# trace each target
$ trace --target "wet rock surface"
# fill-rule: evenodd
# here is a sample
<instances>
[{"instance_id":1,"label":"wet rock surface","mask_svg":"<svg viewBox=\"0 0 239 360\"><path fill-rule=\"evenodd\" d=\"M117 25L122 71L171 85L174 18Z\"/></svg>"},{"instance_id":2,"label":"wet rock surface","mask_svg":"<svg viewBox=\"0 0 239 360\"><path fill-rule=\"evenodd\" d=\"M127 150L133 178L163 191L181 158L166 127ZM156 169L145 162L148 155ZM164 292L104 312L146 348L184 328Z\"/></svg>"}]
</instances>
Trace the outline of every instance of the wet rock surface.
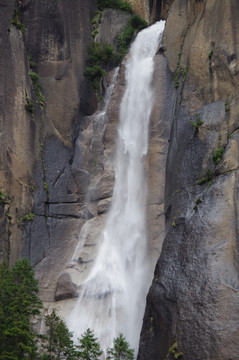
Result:
<instances>
[{"instance_id":1,"label":"wet rock surface","mask_svg":"<svg viewBox=\"0 0 239 360\"><path fill-rule=\"evenodd\" d=\"M165 204L166 230L161 254L155 270L154 279L147 298L147 304L141 336L138 359L165 359L170 347L176 342L185 359L238 359L239 349L236 339L239 333L238 262L237 212L238 146L238 118L238 105L236 87L238 83L237 60L231 68L227 59L231 52L237 53L236 26L238 15L235 1L223 2L224 9L213 1L182 2L175 0L170 10L164 37L164 48L170 70L175 74L172 80L176 86L172 115L173 118L166 169ZM176 73L178 60L182 70ZM222 147L222 155L217 154Z\"/></svg>"}]
</instances>

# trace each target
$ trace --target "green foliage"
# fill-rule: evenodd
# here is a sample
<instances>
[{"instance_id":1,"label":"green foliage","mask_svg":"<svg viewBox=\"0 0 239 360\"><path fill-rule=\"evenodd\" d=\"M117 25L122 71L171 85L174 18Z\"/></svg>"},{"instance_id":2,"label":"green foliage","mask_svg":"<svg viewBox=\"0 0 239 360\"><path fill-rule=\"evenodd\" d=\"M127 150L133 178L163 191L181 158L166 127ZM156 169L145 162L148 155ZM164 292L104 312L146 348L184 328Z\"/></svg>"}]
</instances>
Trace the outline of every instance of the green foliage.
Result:
<instances>
[{"instance_id":1,"label":"green foliage","mask_svg":"<svg viewBox=\"0 0 239 360\"><path fill-rule=\"evenodd\" d=\"M44 180L43 184L44 182L44 190L46 191L47 199L48 201L49 199L49 188L48 184L46 180Z\"/></svg>"},{"instance_id":2,"label":"green foliage","mask_svg":"<svg viewBox=\"0 0 239 360\"><path fill-rule=\"evenodd\" d=\"M92 87L95 91L98 89L100 80L106 73L106 72L101 66L97 65L90 67L86 67L86 72L85 70L84 74L86 77L90 82Z\"/></svg>"},{"instance_id":3,"label":"green foliage","mask_svg":"<svg viewBox=\"0 0 239 360\"><path fill-rule=\"evenodd\" d=\"M98 35L99 31L100 30L96 29L92 31L91 35L93 38L93 39Z\"/></svg>"},{"instance_id":4,"label":"green foliage","mask_svg":"<svg viewBox=\"0 0 239 360\"><path fill-rule=\"evenodd\" d=\"M7 218L11 221L12 220L12 216L8 211L6 214Z\"/></svg>"},{"instance_id":5,"label":"green foliage","mask_svg":"<svg viewBox=\"0 0 239 360\"><path fill-rule=\"evenodd\" d=\"M35 214L33 213L27 213L29 214L25 214L22 218L19 219L18 217L16 220L18 226L22 228L23 228L22 226L25 221L25 223L28 222L33 221L35 217Z\"/></svg>"},{"instance_id":6,"label":"green foliage","mask_svg":"<svg viewBox=\"0 0 239 360\"><path fill-rule=\"evenodd\" d=\"M121 57L123 57L126 53L132 38L135 31L135 30L132 25L128 25L123 31L124 32L119 33L117 37L117 46Z\"/></svg>"},{"instance_id":7,"label":"green foliage","mask_svg":"<svg viewBox=\"0 0 239 360\"><path fill-rule=\"evenodd\" d=\"M29 75L32 81L38 102L43 109L44 105L45 100L41 92L41 89L39 75L31 70L30 69Z\"/></svg>"},{"instance_id":8,"label":"green foliage","mask_svg":"<svg viewBox=\"0 0 239 360\"><path fill-rule=\"evenodd\" d=\"M197 211L198 207L199 204L203 202L202 201L200 198L197 198L195 201L195 203L193 209L193 210Z\"/></svg>"},{"instance_id":9,"label":"green foliage","mask_svg":"<svg viewBox=\"0 0 239 360\"><path fill-rule=\"evenodd\" d=\"M63 320L56 314L54 310L50 315L46 315L45 318L46 334L43 340L42 349L44 352L43 360L56 360L65 359L70 360L77 359L76 352L72 339L72 335L69 331Z\"/></svg>"},{"instance_id":10,"label":"green foliage","mask_svg":"<svg viewBox=\"0 0 239 360\"><path fill-rule=\"evenodd\" d=\"M212 155L212 159L213 161L215 166L220 162L223 154L225 150L223 147L219 147L215 152L214 151Z\"/></svg>"},{"instance_id":11,"label":"green foliage","mask_svg":"<svg viewBox=\"0 0 239 360\"><path fill-rule=\"evenodd\" d=\"M209 168L208 170L207 168L205 177L202 178L197 181L198 186L199 185L202 185L208 182L210 182L210 186L213 180L213 174Z\"/></svg>"},{"instance_id":12,"label":"green foliage","mask_svg":"<svg viewBox=\"0 0 239 360\"><path fill-rule=\"evenodd\" d=\"M100 43L96 43L92 42L89 46L89 50L88 61L90 66L101 65L99 66L105 67L109 67L113 65L117 65L115 59L115 54L112 46L107 44Z\"/></svg>"},{"instance_id":13,"label":"green foliage","mask_svg":"<svg viewBox=\"0 0 239 360\"><path fill-rule=\"evenodd\" d=\"M89 81L94 91L98 90L100 81L109 69L119 64L122 58L126 53L134 33L144 28L148 25L146 21L141 18L137 15L132 15L129 19L127 25L123 31L117 36L117 52L115 52L112 46L108 44L98 43L92 42L89 47L88 65L84 74ZM102 15L102 10L106 8L112 8L127 11L131 14L132 10L131 4L124 0L98 0L98 6L99 10L95 14L94 18L92 20L93 30L91 34L94 40L99 31L99 24L101 23Z\"/></svg>"},{"instance_id":14,"label":"green foliage","mask_svg":"<svg viewBox=\"0 0 239 360\"><path fill-rule=\"evenodd\" d=\"M195 121L191 121L192 126L193 124L194 130L194 135L196 135L198 133L199 129L199 128L203 123L203 121L199 118L199 114L196 113L195 116Z\"/></svg>"},{"instance_id":15,"label":"green foliage","mask_svg":"<svg viewBox=\"0 0 239 360\"><path fill-rule=\"evenodd\" d=\"M132 12L132 7L130 3L128 1L124 0L98 0L98 9L101 10L105 9L106 8L111 8L120 10L125 11L131 14Z\"/></svg>"},{"instance_id":16,"label":"green foliage","mask_svg":"<svg viewBox=\"0 0 239 360\"><path fill-rule=\"evenodd\" d=\"M25 96L26 100L25 109L31 116L33 115L35 106L33 101L29 98L26 89L25 91Z\"/></svg>"},{"instance_id":17,"label":"green foliage","mask_svg":"<svg viewBox=\"0 0 239 360\"><path fill-rule=\"evenodd\" d=\"M181 352L177 352L178 348L178 344L176 343L175 342L169 350L167 355L166 356L165 360L169 359L170 355L176 360L181 358L183 357L183 353Z\"/></svg>"},{"instance_id":18,"label":"green foliage","mask_svg":"<svg viewBox=\"0 0 239 360\"><path fill-rule=\"evenodd\" d=\"M27 97L26 100L27 103L25 105L25 110L30 114L32 115L34 111L34 102Z\"/></svg>"},{"instance_id":19,"label":"green foliage","mask_svg":"<svg viewBox=\"0 0 239 360\"><path fill-rule=\"evenodd\" d=\"M0 191L0 204L7 205L5 204L9 204L11 199L10 198L10 194L1 190Z\"/></svg>"},{"instance_id":20,"label":"green foliage","mask_svg":"<svg viewBox=\"0 0 239 360\"><path fill-rule=\"evenodd\" d=\"M12 18L12 23L16 28L22 32L23 35L25 31L25 27L24 24L21 23L21 18L20 9L17 7L15 7L14 11L13 20Z\"/></svg>"},{"instance_id":21,"label":"green foliage","mask_svg":"<svg viewBox=\"0 0 239 360\"><path fill-rule=\"evenodd\" d=\"M176 215L173 219L172 223L172 227L176 228Z\"/></svg>"},{"instance_id":22,"label":"green foliage","mask_svg":"<svg viewBox=\"0 0 239 360\"><path fill-rule=\"evenodd\" d=\"M98 360L99 358L102 354L103 353L100 347L98 340L94 335L93 331L92 331L88 328L79 340L80 345L76 346L79 350L78 353L79 359L84 360Z\"/></svg>"},{"instance_id":23,"label":"green foliage","mask_svg":"<svg viewBox=\"0 0 239 360\"><path fill-rule=\"evenodd\" d=\"M32 56L33 55L29 54L26 56L28 57L28 61L30 69L33 69L36 65L36 63L32 60Z\"/></svg>"},{"instance_id":24,"label":"green foliage","mask_svg":"<svg viewBox=\"0 0 239 360\"><path fill-rule=\"evenodd\" d=\"M134 15L130 17L130 18L127 25L122 32L118 34L117 39L117 47L119 52L120 58L121 58L125 55L127 51L133 36L136 31L140 31L148 26L147 22L137 15Z\"/></svg>"},{"instance_id":25,"label":"green foliage","mask_svg":"<svg viewBox=\"0 0 239 360\"><path fill-rule=\"evenodd\" d=\"M115 339L114 340L114 344L112 348L108 348L107 351L107 358L105 359L109 360L113 359L114 360L134 360L134 350L129 348L129 343L128 343L122 333Z\"/></svg>"},{"instance_id":26,"label":"green foliage","mask_svg":"<svg viewBox=\"0 0 239 360\"><path fill-rule=\"evenodd\" d=\"M143 19L139 16L137 15L132 15L129 20L129 25L133 27L134 29L139 31L147 27L148 25L148 23Z\"/></svg>"},{"instance_id":27,"label":"green foliage","mask_svg":"<svg viewBox=\"0 0 239 360\"><path fill-rule=\"evenodd\" d=\"M182 75L185 76L186 76L188 69L188 65L186 65L184 69L181 70Z\"/></svg>"},{"instance_id":28,"label":"green foliage","mask_svg":"<svg viewBox=\"0 0 239 360\"><path fill-rule=\"evenodd\" d=\"M208 55L209 60L211 60L212 56L213 56L213 52L215 51L211 50Z\"/></svg>"},{"instance_id":29,"label":"green foliage","mask_svg":"<svg viewBox=\"0 0 239 360\"><path fill-rule=\"evenodd\" d=\"M21 222L26 222L33 221L35 217L35 214L33 213L29 213L25 215L21 218Z\"/></svg>"},{"instance_id":30,"label":"green foliage","mask_svg":"<svg viewBox=\"0 0 239 360\"><path fill-rule=\"evenodd\" d=\"M44 321L46 330L44 335L40 335L35 333L32 328L31 322L35 317L40 315L42 304L38 296L38 284L34 277L34 271L28 260L24 259L19 261L11 268L6 264L0 266L0 350L0 360L25 360L29 359L36 360L99 360L103 352L98 341L93 332L88 328L79 340L79 345L74 345L71 334L63 320L54 311L50 314L45 316ZM114 346L107 349L107 359L122 360L134 360L134 352L131 348L121 333L118 338L114 340Z\"/></svg>"},{"instance_id":31,"label":"green foliage","mask_svg":"<svg viewBox=\"0 0 239 360\"><path fill-rule=\"evenodd\" d=\"M97 25L97 26L101 23L102 17L102 11L98 10L95 11L95 16L93 18L91 22L92 25Z\"/></svg>"},{"instance_id":32,"label":"green foliage","mask_svg":"<svg viewBox=\"0 0 239 360\"><path fill-rule=\"evenodd\" d=\"M11 269L4 263L0 268L0 340L0 359L3 360L10 359L14 360L21 359L32 359L36 358L37 349L35 336L30 321L36 316L40 314L41 302L38 297L38 284L34 277L34 272L32 267L26 259L24 259L17 262Z\"/></svg>"},{"instance_id":33,"label":"green foliage","mask_svg":"<svg viewBox=\"0 0 239 360\"><path fill-rule=\"evenodd\" d=\"M227 115L228 118L230 115L230 106L227 100L225 103L225 111Z\"/></svg>"},{"instance_id":34,"label":"green foliage","mask_svg":"<svg viewBox=\"0 0 239 360\"><path fill-rule=\"evenodd\" d=\"M177 67L174 79L174 86L176 90L179 86L179 77L180 67L182 54L182 50L180 50L180 52L178 54L178 58Z\"/></svg>"}]
</instances>

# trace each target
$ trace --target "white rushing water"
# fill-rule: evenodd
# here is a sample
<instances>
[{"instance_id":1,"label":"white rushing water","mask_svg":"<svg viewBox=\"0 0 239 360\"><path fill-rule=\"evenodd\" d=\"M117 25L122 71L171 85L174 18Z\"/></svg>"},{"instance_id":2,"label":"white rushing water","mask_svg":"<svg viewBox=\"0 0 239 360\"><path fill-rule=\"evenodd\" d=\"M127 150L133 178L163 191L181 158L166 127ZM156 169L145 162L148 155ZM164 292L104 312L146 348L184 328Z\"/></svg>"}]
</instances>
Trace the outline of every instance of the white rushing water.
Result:
<instances>
[{"instance_id":1,"label":"white rushing water","mask_svg":"<svg viewBox=\"0 0 239 360\"><path fill-rule=\"evenodd\" d=\"M159 22L140 32L131 47L129 58L126 65L126 90L121 104L115 165L115 181L111 208L107 217L105 228L100 237L100 249L93 266L87 278L80 287L80 296L74 309L68 320L69 328L79 337L87 328L91 328L99 339L103 347L111 346L114 338L123 333L130 345L137 349L145 306L146 296L153 275L148 251L146 223L147 181L144 169L144 162L148 149L148 133L149 121L153 103L153 92L151 86L154 67L154 58L164 27L164 22ZM87 227L83 228L82 236L86 236Z\"/></svg>"}]
</instances>

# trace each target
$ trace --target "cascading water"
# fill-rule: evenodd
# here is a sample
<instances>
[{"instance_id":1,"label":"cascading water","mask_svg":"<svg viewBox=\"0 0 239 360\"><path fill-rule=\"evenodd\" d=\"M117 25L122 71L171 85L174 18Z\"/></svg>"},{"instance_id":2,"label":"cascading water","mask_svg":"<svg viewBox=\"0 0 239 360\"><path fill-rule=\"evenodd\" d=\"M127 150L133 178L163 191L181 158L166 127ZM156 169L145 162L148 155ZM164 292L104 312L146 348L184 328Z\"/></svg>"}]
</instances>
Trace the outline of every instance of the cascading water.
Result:
<instances>
[{"instance_id":1,"label":"cascading water","mask_svg":"<svg viewBox=\"0 0 239 360\"><path fill-rule=\"evenodd\" d=\"M144 163L148 148L148 129L150 116L153 103L153 93L151 86L154 67L154 58L164 27L164 22L159 22L140 32L132 45L126 67L126 90L120 108L120 118L118 130L117 151L115 165L115 182L111 206L104 229L100 236L100 248L94 264L85 281L80 284L80 296L75 307L67 321L71 330L78 338L87 328L91 328L99 339L103 348L111 346L114 338L122 332L132 347L137 348L146 300L146 296L152 277L152 270L148 253L146 226L146 216L147 182L144 169ZM81 236L86 237L87 233L87 226L84 226Z\"/></svg>"}]
</instances>

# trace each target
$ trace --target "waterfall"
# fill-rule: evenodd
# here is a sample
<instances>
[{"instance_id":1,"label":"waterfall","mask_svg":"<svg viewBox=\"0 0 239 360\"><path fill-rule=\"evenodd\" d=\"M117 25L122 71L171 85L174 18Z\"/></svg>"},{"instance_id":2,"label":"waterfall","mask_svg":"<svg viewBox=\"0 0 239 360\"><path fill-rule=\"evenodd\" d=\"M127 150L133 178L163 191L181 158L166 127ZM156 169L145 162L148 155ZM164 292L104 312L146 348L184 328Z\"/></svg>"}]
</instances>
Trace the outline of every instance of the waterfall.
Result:
<instances>
[{"instance_id":1,"label":"waterfall","mask_svg":"<svg viewBox=\"0 0 239 360\"><path fill-rule=\"evenodd\" d=\"M154 58L164 27L164 22L159 22L140 32L131 47L126 66L126 90L120 106L120 116L118 129L117 150L115 165L115 181L111 207L109 211L104 229L100 235L99 250L93 266L87 277L80 286L80 296L73 311L67 321L70 329L79 337L87 328L91 328L99 339L104 349L112 345L113 338L123 333L130 345L137 350L145 305L147 292L153 275L150 258L148 254L146 215L147 191L147 178L145 174L145 161L148 149L148 128L154 98L151 86L154 67ZM87 237L87 222L82 231L81 237Z\"/></svg>"}]
</instances>

